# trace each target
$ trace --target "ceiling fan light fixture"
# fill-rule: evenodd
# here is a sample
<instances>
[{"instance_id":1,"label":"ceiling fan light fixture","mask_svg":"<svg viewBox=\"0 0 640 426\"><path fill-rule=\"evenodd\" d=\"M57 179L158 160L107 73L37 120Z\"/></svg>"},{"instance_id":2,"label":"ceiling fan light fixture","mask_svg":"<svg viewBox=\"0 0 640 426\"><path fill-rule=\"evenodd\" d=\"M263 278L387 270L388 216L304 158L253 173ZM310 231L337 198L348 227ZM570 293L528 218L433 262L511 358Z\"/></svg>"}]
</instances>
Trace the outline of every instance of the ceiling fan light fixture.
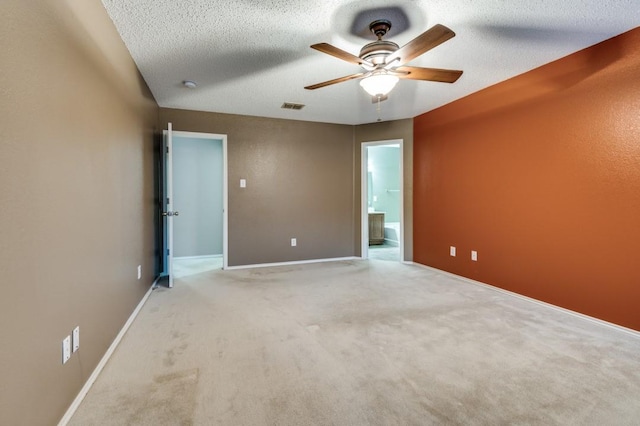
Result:
<instances>
[{"instance_id":1,"label":"ceiling fan light fixture","mask_svg":"<svg viewBox=\"0 0 640 426\"><path fill-rule=\"evenodd\" d=\"M360 84L363 89L372 96L376 97L380 96L381 97L386 96L395 86L399 80L397 76L386 73L374 73L374 74L361 80Z\"/></svg>"}]
</instances>

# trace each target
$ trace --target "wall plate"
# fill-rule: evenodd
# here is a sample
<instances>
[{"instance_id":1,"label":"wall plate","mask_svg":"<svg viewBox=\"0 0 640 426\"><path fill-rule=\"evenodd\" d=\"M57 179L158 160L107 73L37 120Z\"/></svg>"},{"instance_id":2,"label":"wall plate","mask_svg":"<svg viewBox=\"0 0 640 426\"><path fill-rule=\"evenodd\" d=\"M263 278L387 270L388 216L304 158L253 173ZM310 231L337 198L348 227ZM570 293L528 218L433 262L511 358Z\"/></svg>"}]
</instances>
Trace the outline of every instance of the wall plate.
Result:
<instances>
[{"instance_id":1,"label":"wall plate","mask_svg":"<svg viewBox=\"0 0 640 426\"><path fill-rule=\"evenodd\" d=\"M62 363L64 364L70 359L71 355L71 336L67 336L67 337L63 339L62 346Z\"/></svg>"},{"instance_id":2,"label":"wall plate","mask_svg":"<svg viewBox=\"0 0 640 426\"><path fill-rule=\"evenodd\" d=\"M79 335L80 330L78 325L73 331L72 334L72 352L76 352L79 348L79 344L80 340Z\"/></svg>"}]
</instances>

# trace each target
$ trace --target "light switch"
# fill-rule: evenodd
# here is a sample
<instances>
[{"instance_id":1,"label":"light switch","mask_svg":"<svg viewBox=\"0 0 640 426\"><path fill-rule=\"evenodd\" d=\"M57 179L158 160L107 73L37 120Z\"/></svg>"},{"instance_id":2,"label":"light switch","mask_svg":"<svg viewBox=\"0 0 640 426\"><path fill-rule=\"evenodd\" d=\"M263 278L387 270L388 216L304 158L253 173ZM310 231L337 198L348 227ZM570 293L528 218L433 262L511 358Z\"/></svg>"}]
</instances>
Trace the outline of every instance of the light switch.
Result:
<instances>
[{"instance_id":1,"label":"light switch","mask_svg":"<svg viewBox=\"0 0 640 426\"><path fill-rule=\"evenodd\" d=\"M455 257L456 255L456 247L452 246L450 246L450 256Z\"/></svg>"},{"instance_id":2,"label":"light switch","mask_svg":"<svg viewBox=\"0 0 640 426\"><path fill-rule=\"evenodd\" d=\"M240 187L242 188L246 188L246 179L240 179Z\"/></svg>"},{"instance_id":3,"label":"light switch","mask_svg":"<svg viewBox=\"0 0 640 426\"><path fill-rule=\"evenodd\" d=\"M477 251L471 251L471 260L473 261L477 261Z\"/></svg>"}]
</instances>

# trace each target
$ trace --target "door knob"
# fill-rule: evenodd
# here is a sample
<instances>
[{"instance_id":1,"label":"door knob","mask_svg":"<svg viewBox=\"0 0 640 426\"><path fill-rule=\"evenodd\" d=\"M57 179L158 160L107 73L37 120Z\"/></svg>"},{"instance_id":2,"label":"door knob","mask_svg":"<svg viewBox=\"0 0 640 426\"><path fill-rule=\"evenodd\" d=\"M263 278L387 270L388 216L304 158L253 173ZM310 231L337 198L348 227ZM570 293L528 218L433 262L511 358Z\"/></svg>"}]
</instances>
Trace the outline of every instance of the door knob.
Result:
<instances>
[{"instance_id":1,"label":"door knob","mask_svg":"<svg viewBox=\"0 0 640 426\"><path fill-rule=\"evenodd\" d=\"M166 212L162 212L162 216L164 217L169 216L178 216L179 214L179 212L177 211L168 211Z\"/></svg>"}]
</instances>

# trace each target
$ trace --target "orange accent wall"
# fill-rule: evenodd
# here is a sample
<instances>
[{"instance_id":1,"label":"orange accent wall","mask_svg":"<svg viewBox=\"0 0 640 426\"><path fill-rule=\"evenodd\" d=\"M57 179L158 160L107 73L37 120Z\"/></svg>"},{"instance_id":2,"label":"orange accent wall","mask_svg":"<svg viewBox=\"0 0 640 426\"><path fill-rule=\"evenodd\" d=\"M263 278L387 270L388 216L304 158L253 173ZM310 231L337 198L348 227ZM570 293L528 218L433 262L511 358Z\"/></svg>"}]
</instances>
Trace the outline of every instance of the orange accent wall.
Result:
<instances>
[{"instance_id":1,"label":"orange accent wall","mask_svg":"<svg viewBox=\"0 0 640 426\"><path fill-rule=\"evenodd\" d=\"M414 123L414 257L415 261L640 331L640 27L415 118ZM470 250L478 250L478 262L471 261ZM457 257L449 256L449 246L457 246Z\"/></svg>"}]
</instances>

